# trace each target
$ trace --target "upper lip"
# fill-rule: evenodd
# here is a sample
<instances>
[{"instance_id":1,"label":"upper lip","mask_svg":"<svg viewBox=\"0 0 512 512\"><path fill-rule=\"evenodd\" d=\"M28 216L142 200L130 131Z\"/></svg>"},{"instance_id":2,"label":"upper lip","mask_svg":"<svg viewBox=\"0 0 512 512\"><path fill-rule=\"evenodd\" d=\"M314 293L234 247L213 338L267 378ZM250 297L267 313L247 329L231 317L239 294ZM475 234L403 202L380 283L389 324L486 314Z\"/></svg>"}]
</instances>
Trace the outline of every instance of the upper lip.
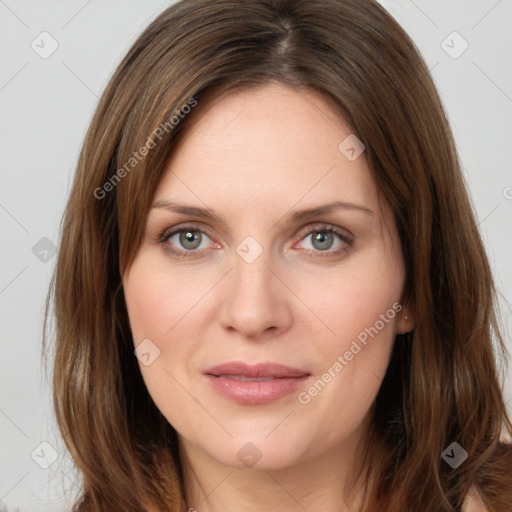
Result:
<instances>
[{"instance_id":1,"label":"upper lip","mask_svg":"<svg viewBox=\"0 0 512 512\"><path fill-rule=\"evenodd\" d=\"M277 378L294 377L300 377L309 375L309 373L295 368L275 363L259 363L253 365L238 361L234 361L212 367L204 371L205 374L217 376L224 375L232 375L259 378L257 377L273 377Z\"/></svg>"}]
</instances>

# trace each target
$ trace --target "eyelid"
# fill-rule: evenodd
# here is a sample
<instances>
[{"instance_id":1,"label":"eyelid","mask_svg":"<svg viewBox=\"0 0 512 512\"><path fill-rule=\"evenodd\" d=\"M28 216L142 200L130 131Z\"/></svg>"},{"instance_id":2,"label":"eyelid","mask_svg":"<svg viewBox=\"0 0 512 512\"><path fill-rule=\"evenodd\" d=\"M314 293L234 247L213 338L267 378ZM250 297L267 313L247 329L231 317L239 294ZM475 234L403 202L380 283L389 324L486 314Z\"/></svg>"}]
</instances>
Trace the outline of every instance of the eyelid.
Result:
<instances>
[{"instance_id":1,"label":"eyelid","mask_svg":"<svg viewBox=\"0 0 512 512\"><path fill-rule=\"evenodd\" d=\"M334 224L323 222L315 222L317 223L312 223L299 230L296 236L301 236L301 241L304 236L309 235L313 232L331 231L339 236L346 242L352 244L355 239L354 235L349 231Z\"/></svg>"},{"instance_id":2,"label":"eyelid","mask_svg":"<svg viewBox=\"0 0 512 512\"><path fill-rule=\"evenodd\" d=\"M313 222L303 227L295 234L293 238L300 238L291 246L294 247L306 237L316 232L331 232L337 235L344 243L350 247L354 244L355 237L351 232L336 225L324 222ZM185 222L165 229L156 236L155 243L164 245L171 237L180 232L188 229L193 231L197 231L208 236L212 242L218 246L220 245L212 235L209 229L205 229L204 225L193 222ZM177 248L172 245L173 249L166 248L167 251L184 256L197 257L207 249L197 250L186 250ZM326 250L328 251L316 251L309 249L300 249L306 252L318 254L319 256L336 255L338 251Z\"/></svg>"},{"instance_id":3,"label":"eyelid","mask_svg":"<svg viewBox=\"0 0 512 512\"><path fill-rule=\"evenodd\" d=\"M160 242L167 239L177 233L188 229L194 231L198 231L207 235L211 239L215 238L210 232L209 230L204 228L204 225L200 225L193 222L189 223L184 223L180 224L167 228L160 232L156 240Z\"/></svg>"},{"instance_id":4,"label":"eyelid","mask_svg":"<svg viewBox=\"0 0 512 512\"><path fill-rule=\"evenodd\" d=\"M295 237L308 235L315 231L330 230L336 233L345 239L353 241L355 237L351 232L344 228L325 222L313 222L301 228L294 236ZM168 238L173 235L182 230L190 229L199 231L207 235L212 241L215 237L211 233L207 227L205 230L204 226L194 222L188 222L179 224L163 230L158 236L158 240L161 241Z\"/></svg>"}]
</instances>

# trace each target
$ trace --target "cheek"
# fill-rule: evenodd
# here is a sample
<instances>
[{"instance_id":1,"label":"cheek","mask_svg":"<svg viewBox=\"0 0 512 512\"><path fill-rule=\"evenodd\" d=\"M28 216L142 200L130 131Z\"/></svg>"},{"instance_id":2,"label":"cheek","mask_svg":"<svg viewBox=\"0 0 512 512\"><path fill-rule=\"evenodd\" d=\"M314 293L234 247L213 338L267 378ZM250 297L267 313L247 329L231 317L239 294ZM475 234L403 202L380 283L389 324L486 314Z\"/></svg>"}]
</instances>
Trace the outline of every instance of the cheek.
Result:
<instances>
[{"instance_id":1,"label":"cheek","mask_svg":"<svg viewBox=\"0 0 512 512\"><path fill-rule=\"evenodd\" d=\"M179 323L195 306L206 291L206 283L202 280L198 281L192 274L165 266L160 262L157 266L150 255L141 254L134 262L127 277L124 282L124 290L130 324L136 346L142 339L150 338L161 347L164 338L168 337Z\"/></svg>"},{"instance_id":2,"label":"cheek","mask_svg":"<svg viewBox=\"0 0 512 512\"><path fill-rule=\"evenodd\" d=\"M209 293L218 281L218 275L206 270L200 273L191 266L179 266L169 263L160 255L148 251L139 253L124 281L124 290L130 325L135 347L148 339L155 345L153 349L159 356L147 367L141 360L139 365L148 390L157 403L169 401L169 397L174 397L173 401L180 401L180 386L190 390L192 376L196 373L199 366L198 356L201 352L201 342L205 337L204 332L205 326L215 321L214 314L204 309ZM187 397L185 393L183 403L185 405Z\"/></svg>"},{"instance_id":3,"label":"cheek","mask_svg":"<svg viewBox=\"0 0 512 512\"><path fill-rule=\"evenodd\" d=\"M210 286L207 279L199 280L185 271L163 265L161 257L157 265L154 257L147 253L141 253L134 262L124 281L124 290L130 325L135 347L143 342L148 346L145 340L149 339L155 345L148 345L151 355L150 364L146 364L139 357L139 367L148 392L158 407L174 427L182 427L183 415L187 418L184 425L192 426L199 432L205 427L198 419L204 419L199 409L195 410L195 402L191 400L186 390L191 389L190 370L189 366L193 364L193 355L197 348L196 336L197 322L193 322L194 309ZM182 412L192 410L190 414Z\"/></svg>"},{"instance_id":4,"label":"cheek","mask_svg":"<svg viewBox=\"0 0 512 512\"><path fill-rule=\"evenodd\" d=\"M299 296L307 297L307 306L317 314L315 323L322 326L324 333L330 331L331 336L320 336L319 341L326 353L342 349L361 333L363 339L365 332L375 326L383 338L394 338L395 327L398 315L404 280L404 270L401 256L390 260L380 249L376 248L359 257L350 259L337 269L327 274L323 271L303 275L300 281L295 281Z\"/></svg>"},{"instance_id":5,"label":"cheek","mask_svg":"<svg viewBox=\"0 0 512 512\"><path fill-rule=\"evenodd\" d=\"M401 258L390 260L376 250L346 265L342 272L336 273L326 286L319 288L318 283L327 283L318 276L310 276L304 283L301 294L308 297L308 303L313 311L317 312L322 324L323 334L315 336L315 343L312 352L317 358L316 374L319 378L301 397L300 403L320 408L327 407L332 411L328 422L332 421L333 428L341 421L351 422L362 417L375 398L386 372L396 333L397 321L402 307L400 303L404 278L404 271ZM326 336L326 326L331 334Z\"/></svg>"}]
</instances>

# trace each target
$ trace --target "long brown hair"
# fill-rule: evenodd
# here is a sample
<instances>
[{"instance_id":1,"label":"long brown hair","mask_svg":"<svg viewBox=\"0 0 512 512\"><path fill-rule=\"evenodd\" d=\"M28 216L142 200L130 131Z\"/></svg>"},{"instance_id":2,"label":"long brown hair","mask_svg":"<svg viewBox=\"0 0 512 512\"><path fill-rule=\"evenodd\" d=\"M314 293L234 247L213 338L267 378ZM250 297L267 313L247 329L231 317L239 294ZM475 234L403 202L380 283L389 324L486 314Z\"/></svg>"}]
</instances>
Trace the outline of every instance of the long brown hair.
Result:
<instances>
[{"instance_id":1,"label":"long brown hair","mask_svg":"<svg viewBox=\"0 0 512 512\"><path fill-rule=\"evenodd\" d=\"M139 372L123 294L122 276L141 243L148 209L170 152L195 116L215 96L276 81L300 91L309 88L321 93L366 145L365 154L379 189L392 207L400 235L407 271L405 298L414 308L417 326L413 332L396 338L391 362L374 406L374 419L367 447L371 460L363 475L366 486L364 512L403 511L441 512L459 510L470 488L476 489L491 512L509 512L512 501L512 448L498 440L501 426L512 431L503 400L495 357L505 359L506 353L497 323L492 276L462 176L452 134L429 71L410 38L383 8L372 0L182 0L164 11L140 36L117 69L103 95L84 141L64 218L56 272L47 304L55 305L56 339L53 377L55 413L66 445L83 477L83 490L76 511L185 511L184 486L175 431L152 402ZM454 441L468 453L468 460L453 469L440 455Z\"/></svg>"}]
</instances>

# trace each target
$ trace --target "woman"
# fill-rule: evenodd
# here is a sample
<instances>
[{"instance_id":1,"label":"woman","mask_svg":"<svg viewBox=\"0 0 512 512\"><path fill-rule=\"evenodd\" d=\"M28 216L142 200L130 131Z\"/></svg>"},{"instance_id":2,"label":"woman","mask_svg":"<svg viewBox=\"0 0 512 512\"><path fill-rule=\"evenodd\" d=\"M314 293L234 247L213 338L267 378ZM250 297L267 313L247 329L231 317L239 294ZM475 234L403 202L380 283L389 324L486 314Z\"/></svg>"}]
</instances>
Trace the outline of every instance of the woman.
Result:
<instances>
[{"instance_id":1,"label":"woman","mask_svg":"<svg viewBox=\"0 0 512 512\"><path fill-rule=\"evenodd\" d=\"M57 318L54 399L60 430L83 477L83 492L76 511L296 510L377 511L509 511L512 500L512 450L505 440L512 430L504 404L491 341L495 336L500 357L506 355L495 317L492 277L462 177L451 132L429 72L411 40L381 6L369 0L262 0L258 1L184 0L164 11L138 39L111 79L86 136L65 216L53 293Z\"/></svg>"}]
</instances>

